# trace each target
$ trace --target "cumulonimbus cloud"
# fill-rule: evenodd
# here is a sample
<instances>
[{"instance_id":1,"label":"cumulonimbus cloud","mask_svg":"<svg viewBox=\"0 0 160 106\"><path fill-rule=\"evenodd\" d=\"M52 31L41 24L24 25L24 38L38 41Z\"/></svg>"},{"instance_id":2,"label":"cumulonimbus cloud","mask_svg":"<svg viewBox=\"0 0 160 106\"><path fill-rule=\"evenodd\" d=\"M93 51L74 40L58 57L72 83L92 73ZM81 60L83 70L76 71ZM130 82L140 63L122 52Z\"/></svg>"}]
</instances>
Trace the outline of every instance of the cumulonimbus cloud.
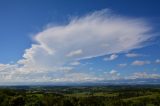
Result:
<instances>
[{"instance_id":1,"label":"cumulonimbus cloud","mask_svg":"<svg viewBox=\"0 0 160 106\"><path fill-rule=\"evenodd\" d=\"M68 24L64 25L55 26L45 29L34 36L34 40L38 43L32 45L30 49L26 49L22 59L21 59L16 63L21 66L17 70L23 72L39 72L37 71L44 72L52 72L57 71L60 67L64 67L69 64L77 60L81 59L90 58L103 55L123 52L142 47L144 46L144 42L148 41L151 37L155 37L151 32L152 28L148 23L141 19L137 19L120 16L115 15L111 13L105 9L106 10L97 11L78 18L72 19Z\"/></svg>"},{"instance_id":2,"label":"cumulonimbus cloud","mask_svg":"<svg viewBox=\"0 0 160 106\"><path fill-rule=\"evenodd\" d=\"M24 59L20 60L24 65L33 65L40 67L51 67L55 65L63 65L70 61L73 61L77 59L89 58L113 53L117 53L126 51L130 50L144 46L143 43L148 40L154 36L149 32L151 31L151 27L149 26L142 20L135 19L117 16L111 14L106 10L101 10L103 11L98 11L80 18L73 19L69 24L60 26L54 26L46 29L34 36L37 43L33 45L30 49L27 49L24 55Z\"/></svg>"}]
</instances>

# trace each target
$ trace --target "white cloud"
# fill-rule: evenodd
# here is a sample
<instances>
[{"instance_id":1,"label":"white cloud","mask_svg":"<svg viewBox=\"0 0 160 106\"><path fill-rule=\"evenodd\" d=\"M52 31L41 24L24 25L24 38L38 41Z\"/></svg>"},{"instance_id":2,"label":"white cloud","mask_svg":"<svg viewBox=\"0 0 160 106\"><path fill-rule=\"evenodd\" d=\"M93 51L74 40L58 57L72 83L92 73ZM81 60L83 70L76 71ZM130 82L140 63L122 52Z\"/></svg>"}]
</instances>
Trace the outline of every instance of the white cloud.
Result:
<instances>
[{"instance_id":1,"label":"white cloud","mask_svg":"<svg viewBox=\"0 0 160 106\"><path fill-rule=\"evenodd\" d=\"M110 70L112 71L106 72L103 73L109 76L119 76L121 74L119 73L115 70Z\"/></svg>"},{"instance_id":2,"label":"white cloud","mask_svg":"<svg viewBox=\"0 0 160 106\"><path fill-rule=\"evenodd\" d=\"M127 66L127 63L123 63L118 65L121 67L123 67Z\"/></svg>"},{"instance_id":3,"label":"white cloud","mask_svg":"<svg viewBox=\"0 0 160 106\"><path fill-rule=\"evenodd\" d=\"M82 54L82 50L80 48L79 50L73 51L72 51L68 54L66 55L69 57L77 56L78 55Z\"/></svg>"},{"instance_id":4,"label":"white cloud","mask_svg":"<svg viewBox=\"0 0 160 106\"><path fill-rule=\"evenodd\" d=\"M7 64L0 64L0 72L6 71L7 70L11 70L15 68L16 66L15 65Z\"/></svg>"},{"instance_id":5,"label":"white cloud","mask_svg":"<svg viewBox=\"0 0 160 106\"><path fill-rule=\"evenodd\" d=\"M72 73L68 74L65 74L63 77L59 78L53 79L54 82L90 82L102 80L104 78L97 77L97 76L85 73Z\"/></svg>"},{"instance_id":6,"label":"white cloud","mask_svg":"<svg viewBox=\"0 0 160 106\"><path fill-rule=\"evenodd\" d=\"M133 61L131 65L138 66L147 65L145 64L150 64L152 62L148 61L134 60L136 61Z\"/></svg>"},{"instance_id":7,"label":"white cloud","mask_svg":"<svg viewBox=\"0 0 160 106\"><path fill-rule=\"evenodd\" d=\"M119 75L120 77L120 73L119 73L115 70L111 70L109 73L109 75L110 79L115 80L120 78Z\"/></svg>"},{"instance_id":8,"label":"white cloud","mask_svg":"<svg viewBox=\"0 0 160 106\"><path fill-rule=\"evenodd\" d=\"M111 54L113 55L109 55L111 56L109 57L104 58L104 60L109 61L116 60L114 59L118 58L118 55L114 54Z\"/></svg>"},{"instance_id":9,"label":"white cloud","mask_svg":"<svg viewBox=\"0 0 160 106\"><path fill-rule=\"evenodd\" d=\"M114 70L112 70L108 73L112 74L116 74L118 72Z\"/></svg>"},{"instance_id":10,"label":"white cloud","mask_svg":"<svg viewBox=\"0 0 160 106\"><path fill-rule=\"evenodd\" d=\"M80 62L76 61L69 64L75 66L76 66L80 64Z\"/></svg>"},{"instance_id":11,"label":"white cloud","mask_svg":"<svg viewBox=\"0 0 160 106\"><path fill-rule=\"evenodd\" d=\"M127 52L126 57L138 57L143 55L140 54L132 53L128 53Z\"/></svg>"},{"instance_id":12,"label":"white cloud","mask_svg":"<svg viewBox=\"0 0 160 106\"><path fill-rule=\"evenodd\" d=\"M120 79L120 72L119 74L116 70L112 70L108 72L104 72L104 74L100 77L104 79L102 80L115 80Z\"/></svg>"},{"instance_id":13,"label":"white cloud","mask_svg":"<svg viewBox=\"0 0 160 106\"><path fill-rule=\"evenodd\" d=\"M160 64L160 59L156 59L158 60L154 61L158 64Z\"/></svg>"},{"instance_id":14,"label":"white cloud","mask_svg":"<svg viewBox=\"0 0 160 106\"><path fill-rule=\"evenodd\" d=\"M151 37L155 37L150 33L152 29L144 20L124 17L122 16L117 16L112 14L107 10L97 11L91 14L71 20L68 24L64 25L55 26L51 26L35 35L34 38L36 44L32 44L30 48L26 49L22 59L19 60L16 65L16 68L12 69L5 77L13 81L26 81L30 79L29 81L42 81L45 79L50 80L55 78L49 77L50 73L62 72L63 69L64 73L62 74L66 74L65 70L72 70L72 68L68 68L67 64L68 65L76 60L111 54L110 60L113 60L118 57L115 53L125 52L134 49L139 48L144 46L144 42L148 41ZM13 65L8 65L5 69L5 64L0 70L8 70L7 67L11 67ZM76 79L76 77L66 77L72 80ZM77 76L77 75L69 73L70 75ZM85 78L80 74L81 79ZM62 80L64 78L56 78ZM1 72L0 75L4 75ZM43 77L43 79L40 78Z\"/></svg>"},{"instance_id":15,"label":"white cloud","mask_svg":"<svg viewBox=\"0 0 160 106\"><path fill-rule=\"evenodd\" d=\"M160 78L160 75L158 74L151 73L151 74L144 72L138 72L134 73L130 76L126 78L129 79L133 79L146 78L152 78L157 79L155 78Z\"/></svg>"}]
</instances>

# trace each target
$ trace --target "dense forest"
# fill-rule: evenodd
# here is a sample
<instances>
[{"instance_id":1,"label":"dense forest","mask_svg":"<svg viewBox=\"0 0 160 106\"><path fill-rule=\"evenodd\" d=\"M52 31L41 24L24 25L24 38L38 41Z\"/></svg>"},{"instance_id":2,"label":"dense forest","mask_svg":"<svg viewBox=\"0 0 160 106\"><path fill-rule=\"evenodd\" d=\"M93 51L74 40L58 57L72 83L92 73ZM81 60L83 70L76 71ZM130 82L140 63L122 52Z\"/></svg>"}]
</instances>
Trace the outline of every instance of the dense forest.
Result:
<instances>
[{"instance_id":1,"label":"dense forest","mask_svg":"<svg viewBox=\"0 0 160 106\"><path fill-rule=\"evenodd\" d=\"M18 86L13 86L11 87L1 87L0 90L0 106L160 106L160 87L158 86L89 86L91 87L83 86L74 86L66 87L60 86L62 87L44 86L30 86L32 87L26 86L22 86L16 87Z\"/></svg>"}]
</instances>

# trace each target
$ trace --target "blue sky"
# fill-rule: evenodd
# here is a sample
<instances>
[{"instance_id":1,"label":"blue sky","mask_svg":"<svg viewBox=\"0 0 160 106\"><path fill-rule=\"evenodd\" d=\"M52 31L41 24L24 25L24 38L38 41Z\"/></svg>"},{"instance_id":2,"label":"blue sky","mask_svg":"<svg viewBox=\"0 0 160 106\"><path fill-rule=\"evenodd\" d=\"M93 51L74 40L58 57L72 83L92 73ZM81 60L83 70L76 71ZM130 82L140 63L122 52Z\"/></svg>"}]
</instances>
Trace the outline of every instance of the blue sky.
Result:
<instances>
[{"instance_id":1,"label":"blue sky","mask_svg":"<svg viewBox=\"0 0 160 106\"><path fill-rule=\"evenodd\" d=\"M14 83L23 82L27 83L36 82L85 82L123 79L150 78L160 78L160 38L159 34L160 22L160 14L159 0L154 0L154 2L150 0L136 0L132 1L126 0L87 0L83 1L77 0L68 0L70 1L60 0L16 0L12 1L8 0L0 0L0 51L1 49L0 58L0 68L1 84L8 83Z\"/></svg>"}]
</instances>

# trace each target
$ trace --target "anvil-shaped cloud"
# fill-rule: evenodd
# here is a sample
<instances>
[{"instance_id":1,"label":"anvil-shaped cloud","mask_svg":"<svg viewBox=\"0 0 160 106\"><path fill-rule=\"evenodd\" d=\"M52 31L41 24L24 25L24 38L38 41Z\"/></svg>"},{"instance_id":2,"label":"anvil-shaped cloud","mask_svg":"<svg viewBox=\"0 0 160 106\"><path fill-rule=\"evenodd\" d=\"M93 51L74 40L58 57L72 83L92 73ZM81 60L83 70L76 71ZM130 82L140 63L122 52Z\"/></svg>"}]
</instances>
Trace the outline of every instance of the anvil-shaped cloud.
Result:
<instances>
[{"instance_id":1,"label":"anvil-shaped cloud","mask_svg":"<svg viewBox=\"0 0 160 106\"><path fill-rule=\"evenodd\" d=\"M143 47L145 42L151 38L155 36L151 33L152 29L147 22L141 19L137 19L126 17L114 15L110 11L105 9L105 10L98 11L88 14L85 16L72 19L69 23L65 25L53 26L45 29L34 36L34 40L36 41L36 44L32 44L31 48L26 49L22 59L20 59L17 63L15 70L11 70L17 73L29 73L29 75L36 72L49 73L57 71L68 71L73 69L67 65L81 59L91 58L108 54L117 53L128 51L137 48ZM52 80L55 78L51 78ZM71 73L66 73L69 74Z\"/></svg>"}]
</instances>

